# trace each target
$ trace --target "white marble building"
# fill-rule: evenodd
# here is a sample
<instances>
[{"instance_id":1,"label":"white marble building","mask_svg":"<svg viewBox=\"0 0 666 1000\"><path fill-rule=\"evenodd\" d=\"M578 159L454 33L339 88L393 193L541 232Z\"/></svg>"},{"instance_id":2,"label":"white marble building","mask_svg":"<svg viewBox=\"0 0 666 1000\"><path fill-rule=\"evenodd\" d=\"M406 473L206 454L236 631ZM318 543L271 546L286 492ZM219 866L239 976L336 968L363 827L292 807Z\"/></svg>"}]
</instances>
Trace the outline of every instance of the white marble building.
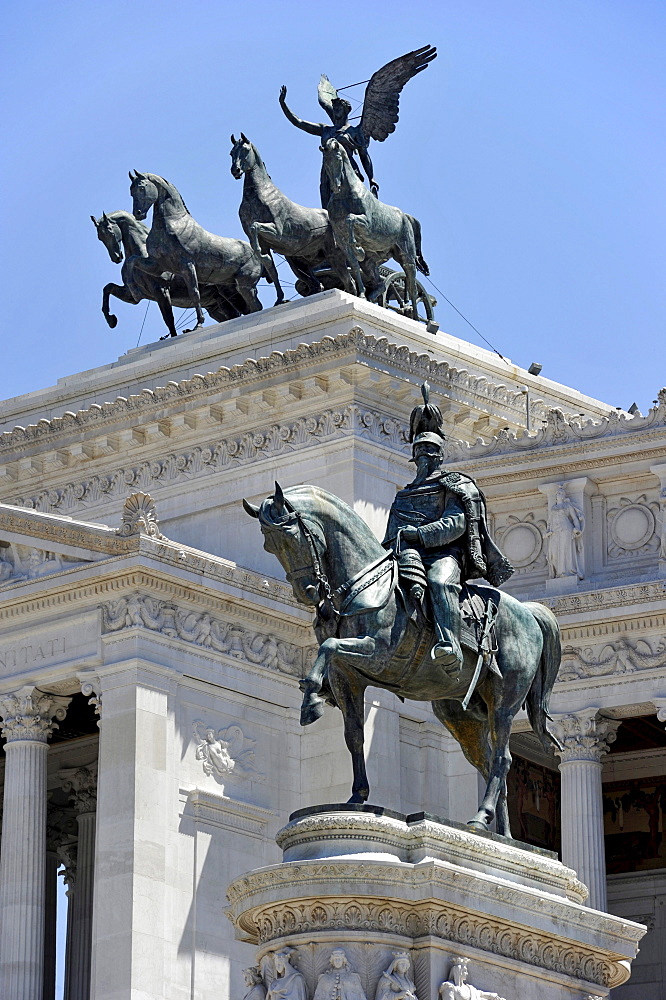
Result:
<instances>
[{"instance_id":1,"label":"white marble building","mask_svg":"<svg viewBox=\"0 0 666 1000\"><path fill-rule=\"evenodd\" d=\"M310 613L297 604L239 500L260 501L274 484L318 483L348 501L380 535L394 492L410 478L405 429L425 376L446 416L451 464L473 475L487 495L495 534L517 569L507 589L551 606L561 622L565 654L551 709L564 749L561 762L546 757L519 720L514 738L514 834L543 846L555 846L590 889L590 905L648 924L631 981L611 994L621 1000L666 996L666 846L663 842L666 801L666 390L646 416L633 416L508 363L498 356L336 291L131 351L116 363L61 379L57 385L0 403L0 712L5 742L0 901L3 996L24 1000L53 998L55 869L63 863L69 884L67 1000L176 1000L243 996L241 969L253 963L253 948L237 940L224 914L226 885L246 870L281 859L273 837L294 809L348 799L351 770L335 710L305 731L298 726L299 686L313 649ZM366 723L372 801L403 813L425 811L464 822L477 810L478 778L426 706L373 690Z\"/></svg>"}]
</instances>

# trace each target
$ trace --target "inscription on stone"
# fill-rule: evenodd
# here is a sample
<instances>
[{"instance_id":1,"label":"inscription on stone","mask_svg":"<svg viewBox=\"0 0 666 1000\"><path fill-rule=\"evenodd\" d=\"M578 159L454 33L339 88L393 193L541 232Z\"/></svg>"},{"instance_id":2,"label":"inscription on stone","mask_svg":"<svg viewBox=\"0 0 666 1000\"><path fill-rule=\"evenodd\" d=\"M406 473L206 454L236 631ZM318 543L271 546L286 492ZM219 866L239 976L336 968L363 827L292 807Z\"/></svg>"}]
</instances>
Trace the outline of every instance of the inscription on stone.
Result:
<instances>
[{"instance_id":1,"label":"inscription on stone","mask_svg":"<svg viewBox=\"0 0 666 1000\"><path fill-rule=\"evenodd\" d=\"M33 664L38 664L42 662L64 654L66 650L66 640L64 636L59 638L45 639L38 643L12 646L5 649L0 648L0 669L14 669Z\"/></svg>"}]
</instances>

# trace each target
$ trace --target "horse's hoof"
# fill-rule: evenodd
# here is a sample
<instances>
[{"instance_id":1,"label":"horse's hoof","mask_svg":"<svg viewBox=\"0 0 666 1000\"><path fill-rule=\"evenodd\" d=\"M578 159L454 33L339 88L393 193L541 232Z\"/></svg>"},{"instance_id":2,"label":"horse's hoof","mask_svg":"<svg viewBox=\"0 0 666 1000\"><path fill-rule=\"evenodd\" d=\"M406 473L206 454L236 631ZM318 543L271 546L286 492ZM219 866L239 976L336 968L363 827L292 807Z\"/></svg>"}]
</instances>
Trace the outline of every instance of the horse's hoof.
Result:
<instances>
[{"instance_id":1,"label":"horse's hoof","mask_svg":"<svg viewBox=\"0 0 666 1000\"><path fill-rule=\"evenodd\" d=\"M107 317L107 322L110 328L114 328L117 326L117 322L118 322L117 318L115 315L111 315Z\"/></svg>"},{"instance_id":2,"label":"horse's hoof","mask_svg":"<svg viewBox=\"0 0 666 1000\"><path fill-rule=\"evenodd\" d=\"M475 820L467 822L466 826L471 830L475 832L485 833L488 832L488 827L482 823Z\"/></svg>"},{"instance_id":3,"label":"horse's hoof","mask_svg":"<svg viewBox=\"0 0 666 1000\"><path fill-rule=\"evenodd\" d=\"M325 703L322 699L318 698L307 705L303 705L301 709L300 722L300 726L307 726L317 721L324 713L324 707Z\"/></svg>"},{"instance_id":4,"label":"horse's hoof","mask_svg":"<svg viewBox=\"0 0 666 1000\"><path fill-rule=\"evenodd\" d=\"M358 792L353 792L352 796L348 800L347 804L364 804L367 800L369 796L369 789Z\"/></svg>"}]
</instances>

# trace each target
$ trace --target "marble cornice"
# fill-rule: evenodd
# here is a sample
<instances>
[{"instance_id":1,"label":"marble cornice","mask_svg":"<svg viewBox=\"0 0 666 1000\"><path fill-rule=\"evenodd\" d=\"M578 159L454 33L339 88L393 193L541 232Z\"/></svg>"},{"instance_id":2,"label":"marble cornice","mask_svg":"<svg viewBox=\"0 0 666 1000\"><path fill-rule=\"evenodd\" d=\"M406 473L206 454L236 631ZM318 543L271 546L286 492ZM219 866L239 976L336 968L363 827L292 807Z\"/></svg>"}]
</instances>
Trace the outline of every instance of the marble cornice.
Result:
<instances>
[{"instance_id":1,"label":"marble cornice","mask_svg":"<svg viewBox=\"0 0 666 1000\"><path fill-rule=\"evenodd\" d=\"M42 616L49 618L68 612L73 616L134 593L139 593L159 601L169 601L195 613L212 613L223 616L235 624L250 624L259 629L280 634L285 641L302 645L311 644L311 615L292 615L288 609L272 609L238 599L225 593L215 593L208 587L199 589L192 583L175 578L156 567L111 567L106 563L105 572L83 582L73 584L69 579L65 585L43 587L42 592L21 598L15 595L8 599L0 602L0 622L6 630Z\"/></svg>"},{"instance_id":2,"label":"marble cornice","mask_svg":"<svg viewBox=\"0 0 666 1000\"><path fill-rule=\"evenodd\" d=\"M61 543L111 555L121 555L139 550L139 535L120 537L113 528L102 525L80 523L58 516L42 516L44 512L36 513L24 507L0 504L0 529L43 541Z\"/></svg>"},{"instance_id":3,"label":"marble cornice","mask_svg":"<svg viewBox=\"0 0 666 1000\"><path fill-rule=\"evenodd\" d=\"M19 425L0 434L0 455L20 450L22 457L60 448L50 462L55 467L88 463L95 458L94 448L81 448L74 454L65 453L68 441L79 441L85 431L87 443L123 427L129 428L122 446L141 444L144 425L154 423L152 434L158 438L191 438L196 425L220 425L236 417L247 425L249 415L260 420L272 410L281 413L285 403L339 394L342 386L349 402L349 388L374 387L378 378L391 385L395 378L414 383L398 393L399 418L407 422L409 410L418 397L418 384L427 377L435 392L484 416L520 427L524 420L524 396L521 391L418 352L364 332L357 325L348 332L289 350L201 374L107 402L25 426ZM530 407L534 421L545 418L549 408L537 398ZM31 472L29 459L21 469L7 469L7 478ZM101 454L120 450L118 442L104 441ZM132 441L131 429L138 429L137 437ZM171 419L176 411L178 418L177 425Z\"/></svg>"},{"instance_id":4,"label":"marble cornice","mask_svg":"<svg viewBox=\"0 0 666 1000\"><path fill-rule=\"evenodd\" d=\"M599 612L599 620L604 623L606 612L612 608L624 608L631 605L654 604L660 603L666 611L666 579L651 582L632 584L546 598L540 598L538 602L551 609L558 617ZM586 619L587 624L595 619ZM561 628L568 627L566 622Z\"/></svg>"}]
</instances>

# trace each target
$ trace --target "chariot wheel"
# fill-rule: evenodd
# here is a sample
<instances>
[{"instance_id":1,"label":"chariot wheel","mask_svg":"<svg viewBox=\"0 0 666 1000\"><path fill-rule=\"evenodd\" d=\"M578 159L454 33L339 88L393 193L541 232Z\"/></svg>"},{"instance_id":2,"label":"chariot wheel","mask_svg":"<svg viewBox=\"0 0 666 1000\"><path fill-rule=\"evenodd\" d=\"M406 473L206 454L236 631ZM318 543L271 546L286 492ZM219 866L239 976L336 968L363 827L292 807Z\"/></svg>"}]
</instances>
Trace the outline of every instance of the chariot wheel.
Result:
<instances>
[{"instance_id":1,"label":"chariot wheel","mask_svg":"<svg viewBox=\"0 0 666 1000\"><path fill-rule=\"evenodd\" d=\"M412 319L412 306L407 294L406 279L404 272L396 272L384 267L379 269L384 279L384 287L377 304ZM437 303L436 299L428 294L421 283L416 281L418 320L426 324L434 323L434 308Z\"/></svg>"}]
</instances>

